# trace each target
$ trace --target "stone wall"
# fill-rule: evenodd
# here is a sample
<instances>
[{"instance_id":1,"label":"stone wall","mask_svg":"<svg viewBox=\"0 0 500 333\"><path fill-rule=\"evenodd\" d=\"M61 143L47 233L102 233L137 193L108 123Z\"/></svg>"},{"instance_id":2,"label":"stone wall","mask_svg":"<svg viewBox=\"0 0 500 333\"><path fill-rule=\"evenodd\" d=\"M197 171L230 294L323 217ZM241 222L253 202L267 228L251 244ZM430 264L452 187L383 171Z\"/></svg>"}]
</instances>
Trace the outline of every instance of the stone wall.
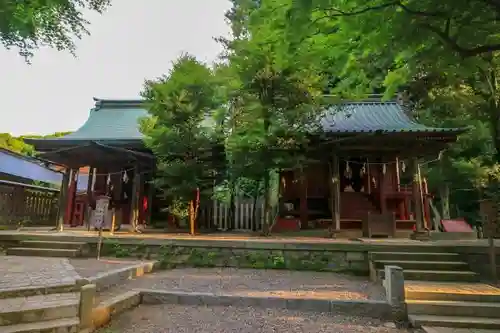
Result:
<instances>
[{"instance_id":1,"label":"stone wall","mask_svg":"<svg viewBox=\"0 0 500 333\"><path fill-rule=\"evenodd\" d=\"M491 273L489 253L482 253L463 253L462 256L470 266L471 270L479 274L480 274L481 279L487 280L491 280ZM500 254L497 253L496 258L496 265L497 277L500 277Z\"/></svg>"},{"instance_id":2,"label":"stone wall","mask_svg":"<svg viewBox=\"0 0 500 333\"><path fill-rule=\"evenodd\" d=\"M355 251L320 249L293 248L288 243L286 247L279 244L259 244L258 248L229 246L199 246L170 244L166 245L124 244L114 240L103 242L102 255L121 257L132 257L152 259L159 259L163 268L184 267L231 267L246 268L303 270L337 272L348 273L358 275L368 275L368 256L366 251Z\"/></svg>"}]
</instances>

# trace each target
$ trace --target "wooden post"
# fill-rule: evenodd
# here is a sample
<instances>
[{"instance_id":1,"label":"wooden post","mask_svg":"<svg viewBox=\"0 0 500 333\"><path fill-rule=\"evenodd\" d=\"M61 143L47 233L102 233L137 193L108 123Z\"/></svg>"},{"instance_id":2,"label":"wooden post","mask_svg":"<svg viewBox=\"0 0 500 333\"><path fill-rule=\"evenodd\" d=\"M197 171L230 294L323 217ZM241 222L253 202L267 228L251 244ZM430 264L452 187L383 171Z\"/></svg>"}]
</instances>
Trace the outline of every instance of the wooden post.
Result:
<instances>
[{"instance_id":1,"label":"wooden post","mask_svg":"<svg viewBox=\"0 0 500 333\"><path fill-rule=\"evenodd\" d=\"M425 227L429 229L430 231L431 226L430 205L429 199L429 195L427 179L425 178L421 179L421 184L422 189L421 194L422 192L423 211L424 217Z\"/></svg>"},{"instance_id":2,"label":"wooden post","mask_svg":"<svg viewBox=\"0 0 500 333\"><path fill-rule=\"evenodd\" d=\"M66 168L65 172L64 172L60 190L59 199L59 203L58 201L59 206L57 218L57 223L56 227L57 231L62 232L64 227L64 223L66 212L68 196L68 192L71 173L71 169Z\"/></svg>"},{"instance_id":3,"label":"wooden post","mask_svg":"<svg viewBox=\"0 0 500 333\"><path fill-rule=\"evenodd\" d=\"M76 189L77 183L76 185L77 179L78 169L70 169L69 172L70 172L68 185L68 189L66 195L66 206L64 218L64 223L69 224L71 224L73 215L74 201L75 201L76 193L77 187Z\"/></svg>"},{"instance_id":4,"label":"wooden post","mask_svg":"<svg viewBox=\"0 0 500 333\"><path fill-rule=\"evenodd\" d=\"M397 192L400 192L401 190L400 170L399 163L399 159L397 156L395 162L396 181L396 186Z\"/></svg>"},{"instance_id":5,"label":"wooden post","mask_svg":"<svg viewBox=\"0 0 500 333\"><path fill-rule=\"evenodd\" d=\"M340 231L340 181L339 160L337 155L333 154L331 159L330 170L330 203L332 218L332 224L333 232L337 232Z\"/></svg>"},{"instance_id":6,"label":"wooden post","mask_svg":"<svg viewBox=\"0 0 500 333\"><path fill-rule=\"evenodd\" d=\"M379 197L381 212L382 214L386 214L387 212L386 190L387 185L386 178L384 173L384 169L387 173L386 167L385 169L384 164L380 164L379 167Z\"/></svg>"},{"instance_id":7,"label":"wooden post","mask_svg":"<svg viewBox=\"0 0 500 333\"><path fill-rule=\"evenodd\" d=\"M300 182L300 201L299 208L300 214L301 228L307 228L308 226L308 214L307 193L307 182L306 175L305 175L303 167L301 167L299 172Z\"/></svg>"},{"instance_id":8,"label":"wooden post","mask_svg":"<svg viewBox=\"0 0 500 333\"><path fill-rule=\"evenodd\" d=\"M129 222L133 231L137 230L137 223L138 213L137 209L138 207L138 190L140 178L139 173L139 169L136 167L134 171L134 177L132 186L132 190L130 202L130 212L129 216L130 220Z\"/></svg>"},{"instance_id":9,"label":"wooden post","mask_svg":"<svg viewBox=\"0 0 500 333\"><path fill-rule=\"evenodd\" d=\"M413 158L412 163L413 180L412 183L412 192L414 204L414 212L416 223L416 229L414 234L414 238L419 239L424 239L428 236L424 229L423 203L422 201L420 169L418 158Z\"/></svg>"},{"instance_id":10,"label":"wooden post","mask_svg":"<svg viewBox=\"0 0 500 333\"><path fill-rule=\"evenodd\" d=\"M87 187L87 194L86 209L85 213L86 215L85 219L87 224L87 228L90 232L91 214L92 210L91 206L93 198L93 194L94 176L95 170L93 167L89 166L88 180Z\"/></svg>"},{"instance_id":11,"label":"wooden post","mask_svg":"<svg viewBox=\"0 0 500 333\"><path fill-rule=\"evenodd\" d=\"M369 160L367 158L366 167L367 183L367 187L366 192L369 194L371 194L371 188L372 184L371 183L372 179Z\"/></svg>"}]
</instances>

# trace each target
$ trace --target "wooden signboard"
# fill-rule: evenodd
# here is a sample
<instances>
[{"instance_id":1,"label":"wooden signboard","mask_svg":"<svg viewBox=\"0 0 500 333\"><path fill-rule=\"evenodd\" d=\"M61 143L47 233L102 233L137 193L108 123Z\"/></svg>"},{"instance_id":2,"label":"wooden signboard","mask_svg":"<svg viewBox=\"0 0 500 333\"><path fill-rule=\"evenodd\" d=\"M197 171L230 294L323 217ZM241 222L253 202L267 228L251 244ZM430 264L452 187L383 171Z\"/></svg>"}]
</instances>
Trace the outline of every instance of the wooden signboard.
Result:
<instances>
[{"instance_id":1,"label":"wooden signboard","mask_svg":"<svg viewBox=\"0 0 500 333\"><path fill-rule=\"evenodd\" d=\"M491 277L494 282L498 282L497 270L496 257L496 249L494 239L496 238L500 238L500 214L499 207L496 202L490 199L486 199L479 202L480 206L480 212L483 222L485 235L488 237L489 258L490 263Z\"/></svg>"},{"instance_id":2,"label":"wooden signboard","mask_svg":"<svg viewBox=\"0 0 500 333\"><path fill-rule=\"evenodd\" d=\"M500 213L497 206L494 201L489 199L479 201L480 207L480 213L483 223L483 227L485 236L495 238L500 238Z\"/></svg>"}]
</instances>

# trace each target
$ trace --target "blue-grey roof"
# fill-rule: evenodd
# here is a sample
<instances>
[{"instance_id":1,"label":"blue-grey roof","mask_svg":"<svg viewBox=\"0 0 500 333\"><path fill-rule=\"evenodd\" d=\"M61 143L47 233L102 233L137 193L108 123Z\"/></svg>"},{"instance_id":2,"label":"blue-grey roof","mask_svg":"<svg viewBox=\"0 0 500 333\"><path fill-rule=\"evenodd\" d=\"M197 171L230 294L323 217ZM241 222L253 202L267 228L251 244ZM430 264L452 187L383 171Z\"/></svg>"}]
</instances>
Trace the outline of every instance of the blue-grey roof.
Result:
<instances>
[{"instance_id":1,"label":"blue-grey roof","mask_svg":"<svg viewBox=\"0 0 500 333\"><path fill-rule=\"evenodd\" d=\"M23 156L0 147L0 172L11 175L24 178L38 181L42 181L47 183L60 184L62 180L62 173L55 171L43 166L41 161L24 156Z\"/></svg>"},{"instance_id":2,"label":"blue-grey roof","mask_svg":"<svg viewBox=\"0 0 500 333\"><path fill-rule=\"evenodd\" d=\"M332 133L366 133L379 131L388 133L393 132L419 132L423 133L440 132L454 132L464 130L455 128L435 128L426 126L418 123L408 116L402 107L396 102L367 101L365 102L349 102L338 105L329 108L320 122L324 131Z\"/></svg>"},{"instance_id":3,"label":"blue-grey roof","mask_svg":"<svg viewBox=\"0 0 500 333\"><path fill-rule=\"evenodd\" d=\"M62 181L63 176L62 173L45 166L43 162L38 159L25 156L3 148L0 148L0 173L7 174L31 180L54 184L60 186ZM79 172L77 180L77 187L78 191L85 191L87 188L88 178L88 174L80 174Z\"/></svg>"}]
</instances>

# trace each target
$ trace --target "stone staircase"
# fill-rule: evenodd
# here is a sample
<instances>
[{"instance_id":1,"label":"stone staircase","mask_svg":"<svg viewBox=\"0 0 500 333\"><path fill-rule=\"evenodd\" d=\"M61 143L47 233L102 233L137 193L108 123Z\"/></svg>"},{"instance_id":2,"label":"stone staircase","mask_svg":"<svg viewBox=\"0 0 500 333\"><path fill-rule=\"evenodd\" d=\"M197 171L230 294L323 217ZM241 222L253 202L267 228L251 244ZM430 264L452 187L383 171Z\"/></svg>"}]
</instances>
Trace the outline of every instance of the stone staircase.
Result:
<instances>
[{"instance_id":1,"label":"stone staircase","mask_svg":"<svg viewBox=\"0 0 500 333\"><path fill-rule=\"evenodd\" d=\"M7 255L24 256L56 257L79 257L86 256L89 252L88 244L81 242L50 241L21 240L19 247L12 247L7 249Z\"/></svg>"},{"instance_id":2,"label":"stone staircase","mask_svg":"<svg viewBox=\"0 0 500 333\"><path fill-rule=\"evenodd\" d=\"M479 282L479 275L471 271L467 263L461 260L460 254L445 252L431 252L432 248L410 248L407 250L415 252L370 252L370 258L371 278L380 280L384 279L384 267L390 265L402 267L405 280L406 303L408 308L410 322L416 327L428 327L467 328L479 333L479 330L489 330L500 331L500 289Z\"/></svg>"},{"instance_id":3,"label":"stone staircase","mask_svg":"<svg viewBox=\"0 0 500 333\"><path fill-rule=\"evenodd\" d=\"M478 283L413 283L409 282L406 288L406 300L410 322L416 327L425 327L467 328L477 332L480 330L491 330L491 332L500 332L500 289L484 284Z\"/></svg>"},{"instance_id":4,"label":"stone staircase","mask_svg":"<svg viewBox=\"0 0 500 333\"><path fill-rule=\"evenodd\" d=\"M394 265L403 268L405 280L430 281L474 282L479 281L479 275L471 271L467 263L462 261L459 254L455 253L411 252L371 252L370 257L371 275L372 279L384 279L384 267L387 265Z\"/></svg>"},{"instance_id":5,"label":"stone staircase","mask_svg":"<svg viewBox=\"0 0 500 333\"><path fill-rule=\"evenodd\" d=\"M52 294L0 299L0 333L75 333L79 332L79 293L58 293Z\"/></svg>"}]
</instances>

